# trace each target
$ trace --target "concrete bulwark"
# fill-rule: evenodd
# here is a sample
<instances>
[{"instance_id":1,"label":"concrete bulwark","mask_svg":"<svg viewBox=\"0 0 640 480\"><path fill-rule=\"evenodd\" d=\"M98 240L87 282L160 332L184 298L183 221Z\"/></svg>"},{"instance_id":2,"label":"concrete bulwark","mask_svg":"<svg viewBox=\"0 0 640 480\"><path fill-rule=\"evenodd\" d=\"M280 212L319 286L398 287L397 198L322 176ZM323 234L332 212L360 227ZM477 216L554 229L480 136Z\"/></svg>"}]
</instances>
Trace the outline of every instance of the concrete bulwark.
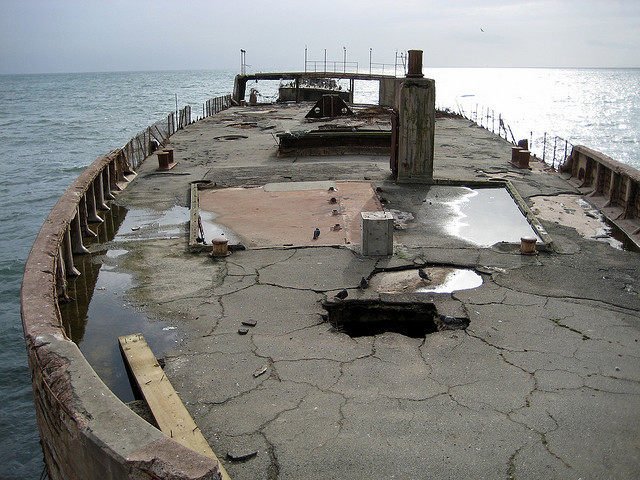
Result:
<instances>
[{"instance_id":1,"label":"concrete bulwark","mask_svg":"<svg viewBox=\"0 0 640 480\"><path fill-rule=\"evenodd\" d=\"M369 181L378 186L386 208L410 213L415 217L397 230L393 257L367 259L347 248L255 249L234 252L221 261L187 253L184 238L121 243L130 253L119 267L134 272L135 285L129 295L136 303L177 326L181 342L165 356L167 374L216 452L258 452L250 460L225 465L233 478L581 478L632 477L640 465L637 441L640 379L637 356L640 264L637 256L585 238L563 225L543 222L557 250L525 258L509 243L482 249L423 223L429 185L399 186L389 179L388 157L345 156L278 159L266 122L242 130L248 138L231 141L215 140L235 132L246 120L263 118L270 107L237 108L183 129L171 138L178 165L169 173L157 174L150 161L140 166L135 184L118 195L116 202L130 208L168 209L177 203L186 206L192 180L209 180L219 188L292 181L335 179ZM77 198L64 196L41 231L27 265L23 290L23 315L45 456L53 478L215 478L215 466L173 442L132 413L107 390L72 342L65 338L57 308L56 265L65 226L76 210ZM463 182L509 180L525 201L579 192L559 176L537 167L522 172L509 166L510 145L463 120L441 118L436 121L434 176ZM334 294L346 288L350 299L424 302L435 305L439 314L471 321L466 330L443 330L418 339L391 332L353 338L323 321L322 301L336 302ZM450 294L390 294L359 287L362 278L441 265L471 268L483 276L483 286ZM291 106L280 110L275 129L292 128L303 109ZM237 327L250 319L257 322L247 335L239 335Z\"/></svg>"}]
</instances>

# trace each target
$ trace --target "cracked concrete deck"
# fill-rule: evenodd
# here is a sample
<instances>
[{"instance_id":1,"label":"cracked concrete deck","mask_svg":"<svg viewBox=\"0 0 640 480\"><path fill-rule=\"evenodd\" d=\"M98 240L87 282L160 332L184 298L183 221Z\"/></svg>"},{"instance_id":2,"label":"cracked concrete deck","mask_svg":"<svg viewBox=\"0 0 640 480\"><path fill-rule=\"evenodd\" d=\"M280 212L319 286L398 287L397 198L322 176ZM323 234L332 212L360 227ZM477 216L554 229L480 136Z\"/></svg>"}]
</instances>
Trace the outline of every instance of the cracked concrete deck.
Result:
<instances>
[{"instance_id":1,"label":"cracked concrete deck","mask_svg":"<svg viewBox=\"0 0 640 480\"><path fill-rule=\"evenodd\" d=\"M165 371L214 450L223 458L228 451L259 453L245 462L224 462L233 479L506 478L634 478L640 470L640 256L581 236L573 228L542 220L558 250L526 258L505 244L483 249L447 235L425 235L418 221L395 233L396 254L384 259L363 258L347 248L266 249L238 251L220 261L187 253L185 238L125 242L120 268L133 272L135 286L128 294L151 315L176 326L180 342L167 354ZM134 184L117 198L127 208L171 209L175 204L187 206L189 181L209 179L219 187L307 180L368 180L381 187L388 207L416 214L429 190L428 186L399 186L390 182L387 157L371 156L276 157L272 131L294 128L307 107L290 106L276 112L274 107L234 108L193 125L171 137L178 166L168 174L157 174L148 160ZM375 295L357 288L362 278L384 270L443 265L473 268L483 275L483 286L435 298L438 309L464 311L471 321L467 330L437 332L418 339L391 333L354 338L334 329L323 318L322 301L347 288L351 299ZM508 165L511 145L464 120L441 118L436 125L435 177L463 180L509 178L530 205L535 198L578 193L567 182L537 165L530 171L517 170ZM257 321L245 336L237 334L242 321ZM220 138L239 133L248 138L229 141Z\"/></svg>"}]
</instances>

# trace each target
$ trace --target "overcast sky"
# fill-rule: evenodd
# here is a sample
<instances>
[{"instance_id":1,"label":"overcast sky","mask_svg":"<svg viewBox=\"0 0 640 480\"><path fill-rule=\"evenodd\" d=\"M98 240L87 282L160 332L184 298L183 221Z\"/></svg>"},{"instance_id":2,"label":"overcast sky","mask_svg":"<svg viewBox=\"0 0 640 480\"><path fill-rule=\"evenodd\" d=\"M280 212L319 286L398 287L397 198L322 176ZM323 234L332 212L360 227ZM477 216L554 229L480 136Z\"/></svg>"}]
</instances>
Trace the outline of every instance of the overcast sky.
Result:
<instances>
[{"instance_id":1,"label":"overcast sky","mask_svg":"<svg viewBox=\"0 0 640 480\"><path fill-rule=\"evenodd\" d=\"M72 72L138 70L213 69L239 70L241 47L247 51L247 61L255 72L286 68L303 69L305 44L310 60L322 60L326 48L328 60L343 60L343 47L347 48L347 61L356 61L368 67L370 47L374 62L393 63L396 50L423 49L426 67L466 66L497 67L640 67L640 0L416 0L412 1L352 0L273 0L269 1L185 0L0 0L0 73Z\"/></svg>"}]
</instances>

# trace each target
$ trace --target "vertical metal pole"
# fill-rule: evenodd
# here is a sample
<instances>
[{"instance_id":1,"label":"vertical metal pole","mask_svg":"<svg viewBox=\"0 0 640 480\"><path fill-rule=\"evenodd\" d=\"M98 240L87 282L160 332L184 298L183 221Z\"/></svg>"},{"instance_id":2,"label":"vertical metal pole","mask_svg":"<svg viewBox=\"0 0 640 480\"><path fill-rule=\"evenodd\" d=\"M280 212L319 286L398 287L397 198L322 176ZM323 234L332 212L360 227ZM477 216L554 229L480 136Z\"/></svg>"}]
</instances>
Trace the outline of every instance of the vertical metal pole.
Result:
<instances>
[{"instance_id":1,"label":"vertical metal pole","mask_svg":"<svg viewBox=\"0 0 640 480\"><path fill-rule=\"evenodd\" d=\"M394 77L397 77L397 63L398 53L396 49L395 54L394 71Z\"/></svg>"},{"instance_id":2,"label":"vertical metal pole","mask_svg":"<svg viewBox=\"0 0 640 480\"><path fill-rule=\"evenodd\" d=\"M492 110L492 133L495 133L495 113L493 109Z\"/></svg>"},{"instance_id":3,"label":"vertical metal pole","mask_svg":"<svg viewBox=\"0 0 640 480\"><path fill-rule=\"evenodd\" d=\"M369 72L370 76L372 73L372 48L368 49L370 50L369 61L370 65Z\"/></svg>"},{"instance_id":4,"label":"vertical metal pole","mask_svg":"<svg viewBox=\"0 0 640 480\"><path fill-rule=\"evenodd\" d=\"M555 136L554 139L553 156L552 164L552 168L555 168L556 153L557 139L559 137Z\"/></svg>"},{"instance_id":5,"label":"vertical metal pole","mask_svg":"<svg viewBox=\"0 0 640 480\"><path fill-rule=\"evenodd\" d=\"M346 47L343 46L343 73L346 73L346 58L347 52Z\"/></svg>"},{"instance_id":6,"label":"vertical metal pole","mask_svg":"<svg viewBox=\"0 0 640 480\"><path fill-rule=\"evenodd\" d=\"M543 163L545 162L546 154L546 140L547 134L548 133L544 132L543 139L543 153L542 157Z\"/></svg>"},{"instance_id":7,"label":"vertical metal pole","mask_svg":"<svg viewBox=\"0 0 640 480\"><path fill-rule=\"evenodd\" d=\"M304 71L306 74L307 70L307 47L305 44L304 55Z\"/></svg>"}]
</instances>

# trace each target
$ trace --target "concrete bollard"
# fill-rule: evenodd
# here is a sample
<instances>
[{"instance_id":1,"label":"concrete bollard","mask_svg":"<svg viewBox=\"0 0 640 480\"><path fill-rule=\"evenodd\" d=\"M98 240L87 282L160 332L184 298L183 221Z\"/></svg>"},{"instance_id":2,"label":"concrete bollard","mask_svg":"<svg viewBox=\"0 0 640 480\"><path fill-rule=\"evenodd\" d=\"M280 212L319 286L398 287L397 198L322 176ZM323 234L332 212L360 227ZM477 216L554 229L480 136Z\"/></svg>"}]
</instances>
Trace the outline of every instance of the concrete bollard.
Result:
<instances>
[{"instance_id":1,"label":"concrete bollard","mask_svg":"<svg viewBox=\"0 0 640 480\"><path fill-rule=\"evenodd\" d=\"M534 237L522 237L521 240L520 251L522 255L537 255L536 246L537 239Z\"/></svg>"},{"instance_id":2,"label":"concrete bollard","mask_svg":"<svg viewBox=\"0 0 640 480\"><path fill-rule=\"evenodd\" d=\"M212 239L212 250L211 257L224 257L229 254L228 249L228 240L223 237L219 237Z\"/></svg>"},{"instance_id":3,"label":"concrete bollard","mask_svg":"<svg viewBox=\"0 0 640 480\"><path fill-rule=\"evenodd\" d=\"M361 217L362 225L361 232L362 236L361 240L362 256L385 256L393 254L393 231L394 227L393 216L390 212L375 211L373 212L361 212Z\"/></svg>"}]
</instances>

